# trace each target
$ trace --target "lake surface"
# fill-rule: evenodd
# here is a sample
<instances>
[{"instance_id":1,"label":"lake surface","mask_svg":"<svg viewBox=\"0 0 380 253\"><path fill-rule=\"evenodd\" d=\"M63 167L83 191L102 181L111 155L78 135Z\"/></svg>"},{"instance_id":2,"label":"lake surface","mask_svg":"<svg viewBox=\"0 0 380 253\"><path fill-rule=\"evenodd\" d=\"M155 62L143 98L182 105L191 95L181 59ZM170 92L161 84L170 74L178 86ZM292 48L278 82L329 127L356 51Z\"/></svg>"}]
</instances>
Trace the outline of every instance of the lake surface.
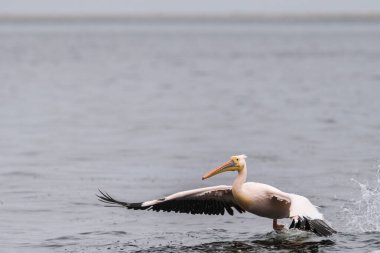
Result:
<instances>
[{"instance_id":1,"label":"lake surface","mask_svg":"<svg viewBox=\"0 0 380 253\"><path fill-rule=\"evenodd\" d=\"M0 27L0 249L5 252L330 252L379 252L380 248L380 183L378 179L380 154L380 22L371 21L323 22L232 22L119 21L115 22L34 23L30 22L3 22ZM302 233L275 234L270 220L248 214L232 216L198 216L170 213L143 212L104 207L95 196L99 188L124 201L141 201L157 198L177 191L222 184L231 184L235 175L227 173L202 182L201 176L233 155L243 153L248 155L249 180L271 184L285 191L302 194L321 207L321 211L339 233L328 239Z\"/></svg>"}]
</instances>

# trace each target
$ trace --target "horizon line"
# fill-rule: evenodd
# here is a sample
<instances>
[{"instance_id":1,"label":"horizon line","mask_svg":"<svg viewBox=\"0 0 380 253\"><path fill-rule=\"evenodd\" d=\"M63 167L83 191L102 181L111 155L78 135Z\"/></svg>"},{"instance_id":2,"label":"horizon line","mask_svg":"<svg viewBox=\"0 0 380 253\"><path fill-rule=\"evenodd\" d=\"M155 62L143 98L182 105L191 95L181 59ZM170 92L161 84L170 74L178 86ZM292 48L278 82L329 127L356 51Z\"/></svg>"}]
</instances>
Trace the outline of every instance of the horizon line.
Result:
<instances>
[{"instance_id":1,"label":"horizon line","mask_svg":"<svg viewBox=\"0 0 380 253\"><path fill-rule=\"evenodd\" d=\"M380 12L363 13L357 13L337 12L335 13L229 13L219 14L205 13L201 14L193 13L180 13L176 14L168 13L160 13L132 14L128 13L122 14L87 13L82 13L73 14L69 13L53 14L40 13L26 14L0 14L0 21L82 21L89 21L93 20L106 21L152 21L156 20L169 21L247 21L313 21L349 21L372 20L380 20Z\"/></svg>"}]
</instances>

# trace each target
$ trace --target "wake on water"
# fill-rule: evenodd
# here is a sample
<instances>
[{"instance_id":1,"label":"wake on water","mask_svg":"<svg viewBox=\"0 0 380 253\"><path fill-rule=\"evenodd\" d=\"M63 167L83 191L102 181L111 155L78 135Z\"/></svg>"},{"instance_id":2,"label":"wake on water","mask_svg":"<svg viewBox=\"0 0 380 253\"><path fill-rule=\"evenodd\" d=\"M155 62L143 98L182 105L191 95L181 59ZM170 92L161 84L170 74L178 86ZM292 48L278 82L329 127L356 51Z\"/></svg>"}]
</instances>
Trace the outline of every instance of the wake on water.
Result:
<instances>
[{"instance_id":1,"label":"wake on water","mask_svg":"<svg viewBox=\"0 0 380 253\"><path fill-rule=\"evenodd\" d=\"M354 182L360 187L361 195L359 199L352 200L350 204L343 206L343 216L348 230L354 232L380 232L380 164L378 167L376 183L373 188L369 182L362 183L354 179L350 179Z\"/></svg>"}]
</instances>

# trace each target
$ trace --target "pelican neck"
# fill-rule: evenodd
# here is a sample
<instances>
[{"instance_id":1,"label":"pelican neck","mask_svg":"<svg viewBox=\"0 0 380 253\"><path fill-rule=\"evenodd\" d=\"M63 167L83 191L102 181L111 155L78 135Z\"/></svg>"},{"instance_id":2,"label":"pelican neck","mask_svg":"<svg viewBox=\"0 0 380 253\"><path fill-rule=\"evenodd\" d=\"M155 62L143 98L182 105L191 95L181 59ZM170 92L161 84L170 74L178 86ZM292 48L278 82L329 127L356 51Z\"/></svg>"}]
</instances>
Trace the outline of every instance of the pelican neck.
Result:
<instances>
[{"instance_id":1,"label":"pelican neck","mask_svg":"<svg viewBox=\"0 0 380 253\"><path fill-rule=\"evenodd\" d=\"M238 173L237 177L235 179L232 187L237 190L241 188L244 183L246 182L247 176L247 166L245 163L243 169L239 170Z\"/></svg>"}]
</instances>

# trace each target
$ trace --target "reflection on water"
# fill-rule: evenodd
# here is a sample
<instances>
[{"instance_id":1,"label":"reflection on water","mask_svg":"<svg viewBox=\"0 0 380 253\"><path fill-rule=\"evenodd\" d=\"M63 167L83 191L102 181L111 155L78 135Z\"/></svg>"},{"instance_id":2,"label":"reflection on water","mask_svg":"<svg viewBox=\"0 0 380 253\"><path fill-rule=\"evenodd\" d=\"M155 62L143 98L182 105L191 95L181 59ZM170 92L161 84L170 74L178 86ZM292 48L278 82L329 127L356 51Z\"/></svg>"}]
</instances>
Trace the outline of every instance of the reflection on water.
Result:
<instances>
[{"instance_id":1,"label":"reflection on water","mask_svg":"<svg viewBox=\"0 0 380 253\"><path fill-rule=\"evenodd\" d=\"M284 251L299 252L318 252L321 250L328 250L331 246L335 245L334 239L319 238L314 235L306 233L291 233L277 234L273 232L263 235L256 235L253 239L245 240L231 240L217 241L193 245L191 246L172 246L174 245L159 247L152 247L147 249L134 251L135 252L211 252L280 252Z\"/></svg>"},{"instance_id":2,"label":"reflection on water","mask_svg":"<svg viewBox=\"0 0 380 253\"><path fill-rule=\"evenodd\" d=\"M159 243L161 244L142 248L134 242L125 242L126 240L119 236L121 231L110 231L109 233L120 239L111 243L99 244L96 247L86 248L81 249L90 252L102 251L106 249L109 250L123 252L204 252L273 252L318 252L331 249L335 244L335 238L321 238L309 233L301 232L291 232L279 234L273 232L266 234L253 236L249 239L239 240L238 238L197 244L196 242L191 245L186 245L186 243L179 243L174 241L170 243ZM80 241L83 234L76 237L66 237L49 240L45 246L46 247L59 249L62 248L67 252L74 252L80 248L75 246L75 241ZM163 234L161 240L167 240L168 235ZM101 232L92 233L99 235L106 235ZM63 245L55 242L65 242ZM126 237L128 233L121 233ZM90 233L84 233L87 235Z\"/></svg>"}]
</instances>

